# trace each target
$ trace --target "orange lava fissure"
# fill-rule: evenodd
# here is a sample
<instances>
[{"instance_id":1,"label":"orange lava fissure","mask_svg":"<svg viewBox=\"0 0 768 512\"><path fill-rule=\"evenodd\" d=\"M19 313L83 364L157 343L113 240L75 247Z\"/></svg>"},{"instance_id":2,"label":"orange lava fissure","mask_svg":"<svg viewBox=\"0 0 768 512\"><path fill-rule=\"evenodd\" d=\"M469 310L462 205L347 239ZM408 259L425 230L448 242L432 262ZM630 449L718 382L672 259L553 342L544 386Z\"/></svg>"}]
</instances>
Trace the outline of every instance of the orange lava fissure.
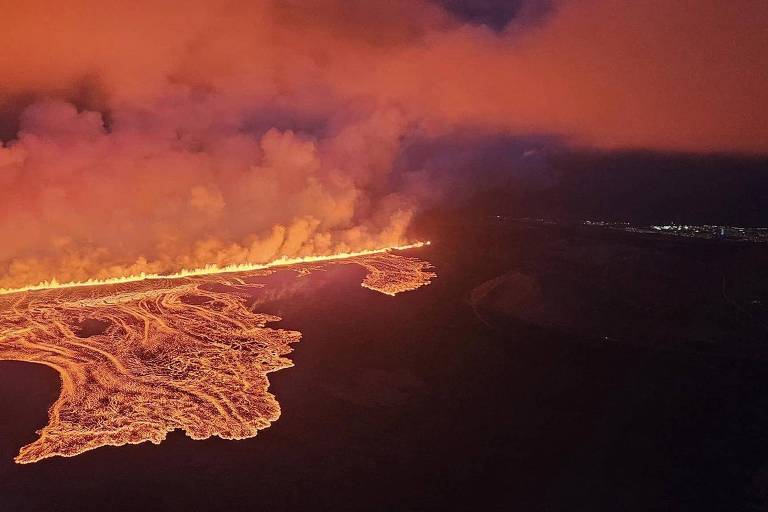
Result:
<instances>
[{"instance_id":1,"label":"orange lava fissure","mask_svg":"<svg viewBox=\"0 0 768 512\"><path fill-rule=\"evenodd\" d=\"M0 296L0 360L19 360L47 365L61 374L61 394L49 410L48 424L38 432L40 438L21 449L15 461L28 464L51 456L73 456L101 446L163 441L168 433L179 428L194 440L217 436L226 439L249 439L278 419L281 407L269 391L268 373L293 365L286 356L301 336L301 332L267 327L281 318L264 313L256 313L245 304L249 289L265 285L247 284L243 278L269 274L271 270L253 269L237 273L218 273L137 280L103 286L53 288L48 290ZM304 263L288 267L303 274L331 264L356 264L368 270L361 286L390 295L424 286L435 277L428 262L384 251L325 261L311 267ZM94 332L83 334L84 324L93 326Z\"/></svg>"}]
</instances>

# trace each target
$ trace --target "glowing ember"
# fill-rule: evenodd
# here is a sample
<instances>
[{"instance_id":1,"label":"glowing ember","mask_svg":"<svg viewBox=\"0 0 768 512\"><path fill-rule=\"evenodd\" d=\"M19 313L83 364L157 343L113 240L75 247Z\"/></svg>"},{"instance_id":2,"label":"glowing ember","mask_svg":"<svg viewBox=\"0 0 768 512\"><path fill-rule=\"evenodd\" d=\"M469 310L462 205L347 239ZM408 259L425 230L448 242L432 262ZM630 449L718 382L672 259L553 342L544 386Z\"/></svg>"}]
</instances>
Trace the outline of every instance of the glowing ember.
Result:
<instances>
[{"instance_id":1,"label":"glowing ember","mask_svg":"<svg viewBox=\"0 0 768 512\"><path fill-rule=\"evenodd\" d=\"M60 285L44 292L8 295L0 299L0 360L17 360L44 364L58 371L62 380L61 394L49 411L49 424L39 431L40 439L22 448L15 461L28 464L52 456L73 456L101 446L161 442L171 430L182 429L194 440L217 436L227 439L251 438L280 416L280 406L268 389L267 373L293 365L285 356L301 336L300 332L266 327L267 323L279 321L280 317L254 312L245 304L250 291L263 285L246 284L245 278L272 273L265 268L292 263L282 261L234 275L231 269L209 269L209 276L197 277L201 272L127 280L108 286L72 289L84 283ZM303 260L361 265L369 271L362 286L391 295L428 284L435 274L426 270L431 265L418 259L389 254L387 249L349 257L338 256ZM297 265L291 268L302 273L310 272L319 266Z\"/></svg>"}]
</instances>

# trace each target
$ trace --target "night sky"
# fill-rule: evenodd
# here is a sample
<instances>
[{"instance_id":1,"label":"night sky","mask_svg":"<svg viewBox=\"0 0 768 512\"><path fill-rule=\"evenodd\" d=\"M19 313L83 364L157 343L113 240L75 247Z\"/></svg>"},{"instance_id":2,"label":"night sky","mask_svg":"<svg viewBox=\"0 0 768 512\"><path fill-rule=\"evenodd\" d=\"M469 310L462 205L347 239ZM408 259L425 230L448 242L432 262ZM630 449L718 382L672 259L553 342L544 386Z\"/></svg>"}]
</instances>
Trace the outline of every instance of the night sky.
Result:
<instances>
[{"instance_id":1,"label":"night sky","mask_svg":"<svg viewBox=\"0 0 768 512\"><path fill-rule=\"evenodd\" d=\"M407 241L412 219L426 208L459 200L454 194L490 186L500 173L520 174L540 166L551 152L638 150L664 153L758 155L768 152L768 66L768 3L757 0L683 2L598 0L572 1L276 1L254 2L214 0L147 2L33 0L5 3L0 24L0 134L4 141L0 159L0 286L16 286L49 279L70 280L143 272L164 272L211 263L224 264L385 246ZM491 140L509 141L501 167L483 154ZM424 156L423 147L438 148L447 141L464 156L453 160L438 151ZM467 161L486 163L468 169Z\"/></svg>"}]
</instances>

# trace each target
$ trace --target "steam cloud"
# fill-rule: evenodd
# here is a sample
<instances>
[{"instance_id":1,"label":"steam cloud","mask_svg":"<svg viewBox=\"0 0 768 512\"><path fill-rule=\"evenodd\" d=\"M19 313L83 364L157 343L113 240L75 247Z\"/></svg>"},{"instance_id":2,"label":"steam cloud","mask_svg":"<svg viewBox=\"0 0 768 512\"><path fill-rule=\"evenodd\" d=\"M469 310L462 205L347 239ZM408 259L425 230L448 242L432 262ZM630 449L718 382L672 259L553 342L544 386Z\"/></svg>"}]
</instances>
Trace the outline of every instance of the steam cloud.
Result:
<instances>
[{"instance_id":1,"label":"steam cloud","mask_svg":"<svg viewBox=\"0 0 768 512\"><path fill-rule=\"evenodd\" d=\"M8 134L0 152L0 286L18 286L56 277L59 281L176 270L211 263L263 262L277 257L355 250L404 242L415 208L439 186L434 177L415 167L393 175L404 146L416 137L430 139L459 130L509 134L556 134L577 145L695 151L768 152L768 93L762 85L768 81L768 4L760 0L701 0L693 11L686 2L601 0L522 2L507 25L492 27L460 16L452 2L335 0L281 1L200 0L162 1L30 0L4 3L0 20L0 133Z\"/></svg>"}]
</instances>

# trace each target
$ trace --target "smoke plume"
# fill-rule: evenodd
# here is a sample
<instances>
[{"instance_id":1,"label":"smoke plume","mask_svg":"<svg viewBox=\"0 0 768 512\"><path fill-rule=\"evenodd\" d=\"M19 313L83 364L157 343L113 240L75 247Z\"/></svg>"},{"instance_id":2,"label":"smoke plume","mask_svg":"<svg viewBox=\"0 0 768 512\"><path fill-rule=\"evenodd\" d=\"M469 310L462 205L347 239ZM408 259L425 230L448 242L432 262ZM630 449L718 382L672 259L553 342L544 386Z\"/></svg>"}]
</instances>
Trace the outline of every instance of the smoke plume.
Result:
<instances>
[{"instance_id":1,"label":"smoke plume","mask_svg":"<svg viewBox=\"0 0 768 512\"><path fill-rule=\"evenodd\" d=\"M450 1L234 0L69 0L30 0L23 2L3 1L0 23L0 235L0 287L18 286L52 278L63 281L175 270L215 263L265 262L276 257L328 253L385 246L406 242L410 219L422 202L441 195L440 172L412 166L402 156L415 140L430 140L454 133L556 136L570 144L606 148L649 148L662 150L768 152L768 93L763 86L768 79L768 4L759 0L701 0L693 11L687 2L606 0L515 2L501 24L484 18L486 12Z\"/></svg>"}]
</instances>

